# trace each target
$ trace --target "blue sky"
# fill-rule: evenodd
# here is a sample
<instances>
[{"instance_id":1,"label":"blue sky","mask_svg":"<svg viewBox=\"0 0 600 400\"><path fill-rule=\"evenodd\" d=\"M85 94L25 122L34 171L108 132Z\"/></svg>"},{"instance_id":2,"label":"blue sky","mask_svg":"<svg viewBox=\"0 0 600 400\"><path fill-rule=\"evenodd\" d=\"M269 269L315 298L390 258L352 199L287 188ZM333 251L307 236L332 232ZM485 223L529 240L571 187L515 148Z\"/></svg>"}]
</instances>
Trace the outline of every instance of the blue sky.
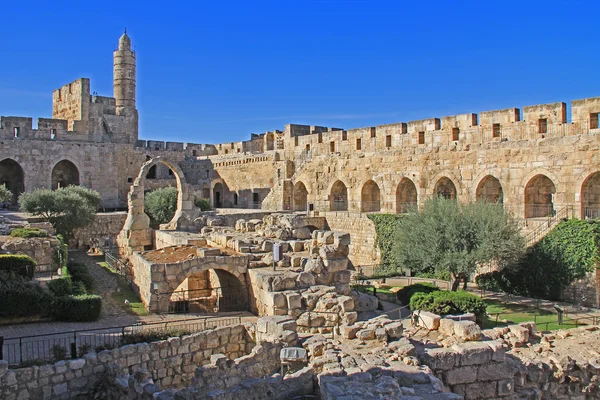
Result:
<instances>
[{"instance_id":1,"label":"blue sky","mask_svg":"<svg viewBox=\"0 0 600 400\"><path fill-rule=\"evenodd\" d=\"M2 60L0 64L0 115L51 117L51 91L82 76L92 79L92 91L112 97L112 53L125 26L135 47L138 62L137 103L140 114L140 138L212 144L247 139L251 133L260 133L294 123L352 128L456 114L600 96L598 29L600 1L528 1L513 3L494 1L429 1L425 2L385 1L240 1L198 2L130 1L118 3L55 1L30 0L26 2L4 2L0 37Z\"/></svg>"}]
</instances>

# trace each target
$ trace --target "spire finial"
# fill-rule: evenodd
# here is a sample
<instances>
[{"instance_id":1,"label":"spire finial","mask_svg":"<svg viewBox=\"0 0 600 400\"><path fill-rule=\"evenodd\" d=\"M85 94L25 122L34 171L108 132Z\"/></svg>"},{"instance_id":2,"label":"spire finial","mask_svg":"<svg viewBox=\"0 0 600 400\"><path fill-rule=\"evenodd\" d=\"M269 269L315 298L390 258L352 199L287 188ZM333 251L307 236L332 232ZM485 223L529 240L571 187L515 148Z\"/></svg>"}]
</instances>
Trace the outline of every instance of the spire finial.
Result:
<instances>
[{"instance_id":1,"label":"spire finial","mask_svg":"<svg viewBox=\"0 0 600 400\"><path fill-rule=\"evenodd\" d=\"M125 35L127 33L127 29L125 26L124 31Z\"/></svg>"}]
</instances>

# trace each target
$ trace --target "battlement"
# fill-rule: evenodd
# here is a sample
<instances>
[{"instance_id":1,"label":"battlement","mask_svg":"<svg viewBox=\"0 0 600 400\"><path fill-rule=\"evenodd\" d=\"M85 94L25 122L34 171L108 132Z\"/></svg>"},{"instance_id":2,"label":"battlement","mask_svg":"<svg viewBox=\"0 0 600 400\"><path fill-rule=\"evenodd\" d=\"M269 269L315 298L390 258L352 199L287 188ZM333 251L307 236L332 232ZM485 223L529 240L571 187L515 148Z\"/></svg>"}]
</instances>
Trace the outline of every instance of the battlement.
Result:
<instances>
[{"instance_id":1,"label":"battlement","mask_svg":"<svg viewBox=\"0 0 600 400\"><path fill-rule=\"evenodd\" d=\"M149 151L165 151L184 152L186 156L197 157L217 155L218 151L214 145L208 144L185 143L181 142L168 142L148 140L149 141L138 140L135 145L136 148L142 149L146 149Z\"/></svg>"}]
</instances>

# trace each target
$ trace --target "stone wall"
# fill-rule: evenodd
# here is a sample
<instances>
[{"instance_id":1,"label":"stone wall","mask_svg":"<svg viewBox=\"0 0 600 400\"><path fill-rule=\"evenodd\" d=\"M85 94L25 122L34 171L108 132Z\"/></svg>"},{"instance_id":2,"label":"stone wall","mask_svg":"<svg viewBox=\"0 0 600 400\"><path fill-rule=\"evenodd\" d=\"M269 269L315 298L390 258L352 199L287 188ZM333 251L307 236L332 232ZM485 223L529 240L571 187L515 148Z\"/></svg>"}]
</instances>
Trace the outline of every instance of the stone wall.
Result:
<instances>
[{"instance_id":1,"label":"stone wall","mask_svg":"<svg viewBox=\"0 0 600 400\"><path fill-rule=\"evenodd\" d=\"M587 274L583 279L577 280L564 289L562 294L563 296L563 300L589 307L600 307L600 269L596 269L595 271Z\"/></svg>"},{"instance_id":2,"label":"stone wall","mask_svg":"<svg viewBox=\"0 0 600 400\"><path fill-rule=\"evenodd\" d=\"M379 248L376 243L376 232L374 223L368 218L367 214L348 212L319 212L319 215L325 216L329 228L333 230L347 232L350 234L349 256L350 262L355 266L365 266L363 272L367 274L370 272L368 266L372 266L380 263L380 253Z\"/></svg>"},{"instance_id":3,"label":"stone wall","mask_svg":"<svg viewBox=\"0 0 600 400\"><path fill-rule=\"evenodd\" d=\"M29 399L72 399L79 395L84 395L91 391L111 365L117 365L119 369L133 371L141 369L148 371L153 380L163 388L180 387L192 384L196 367L211 364L211 357L217 353L233 359L249 354L255 343L245 325L236 325L155 342L129 345L112 350L105 350L86 354L83 358L59 362L52 364L15 369L9 368L6 362L0 360L0 397L4 400Z\"/></svg>"},{"instance_id":4,"label":"stone wall","mask_svg":"<svg viewBox=\"0 0 600 400\"><path fill-rule=\"evenodd\" d=\"M33 238L26 239L22 238L4 237L0 237L0 249L2 253L19 254L26 254L37 262L36 272L42 272L57 271L59 267L56 257L59 247L59 243L57 237Z\"/></svg>"},{"instance_id":5,"label":"stone wall","mask_svg":"<svg viewBox=\"0 0 600 400\"><path fill-rule=\"evenodd\" d=\"M88 246L90 245L90 239L94 239L97 240L101 247L114 247L116 244L116 238L123 226L127 216L127 212L114 212L112 213L97 213L96 215L90 224L82 228L76 229L70 242L70 246L77 248Z\"/></svg>"}]
</instances>

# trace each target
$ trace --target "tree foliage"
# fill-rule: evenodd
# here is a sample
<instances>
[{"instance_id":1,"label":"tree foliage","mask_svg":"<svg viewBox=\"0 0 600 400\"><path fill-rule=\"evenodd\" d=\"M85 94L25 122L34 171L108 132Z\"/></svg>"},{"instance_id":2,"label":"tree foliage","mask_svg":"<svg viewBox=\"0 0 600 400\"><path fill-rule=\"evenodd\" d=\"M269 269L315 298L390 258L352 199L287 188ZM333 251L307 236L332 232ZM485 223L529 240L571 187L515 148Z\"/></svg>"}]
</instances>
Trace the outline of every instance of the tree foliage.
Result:
<instances>
[{"instance_id":1,"label":"tree foliage","mask_svg":"<svg viewBox=\"0 0 600 400\"><path fill-rule=\"evenodd\" d=\"M144 202L144 208L146 213L151 219L154 224L164 224L169 222L173 217L176 211L177 207L178 189L173 187L165 187L153 191L145 195Z\"/></svg>"},{"instance_id":2,"label":"tree foliage","mask_svg":"<svg viewBox=\"0 0 600 400\"><path fill-rule=\"evenodd\" d=\"M99 193L93 190L78 186L68 186L56 190L38 189L28 193L23 193L19 198L19 202L21 206L21 210L41 217L52 224L56 232L67 238L71 237L74 229L86 226L91 222L94 217L100 203L100 197Z\"/></svg>"},{"instance_id":3,"label":"tree foliage","mask_svg":"<svg viewBox=\"0 0 600 400\"><path fill-rule=\"evenodd\" d=\"M577 279L581 279L600 265L600 220L589 220L585 221L574 219L561 222L541 240L530 248L522 259L512 267L503 270L477 276L477 282L479 286L487 290L502 291L524 296L555 300L559 300L563 289Z\"/></svg>"},{"instance_id":4,"label":"tree foliage","mask_svg":"<svg viewBox=\"0 0 600 400\"><path fill-rule=\"evenodd\" d=\"M401 219L397 230L394 251L398 265L416 272L424 271L449 272L455 280L454 291L458 288L460 280L465 280L482 264L492 263L502 268L518 260L524 253L525 243L517 223L510 215L505 212L501 204L478 202L461 204L456 201L439 197L428 200L421 211L408 214Z\"/></svg>"},{"instance_id":5,"label":"tree foliage","mask_svg":"<svg viewBox=\"0 0 600 400\"><path fill-rule=\"evenodd\" d=\"M11 201L13 194L6 186L7 185L4 184L0 185L0 203L7 202Z\"/></svg>"}]
</instances>

